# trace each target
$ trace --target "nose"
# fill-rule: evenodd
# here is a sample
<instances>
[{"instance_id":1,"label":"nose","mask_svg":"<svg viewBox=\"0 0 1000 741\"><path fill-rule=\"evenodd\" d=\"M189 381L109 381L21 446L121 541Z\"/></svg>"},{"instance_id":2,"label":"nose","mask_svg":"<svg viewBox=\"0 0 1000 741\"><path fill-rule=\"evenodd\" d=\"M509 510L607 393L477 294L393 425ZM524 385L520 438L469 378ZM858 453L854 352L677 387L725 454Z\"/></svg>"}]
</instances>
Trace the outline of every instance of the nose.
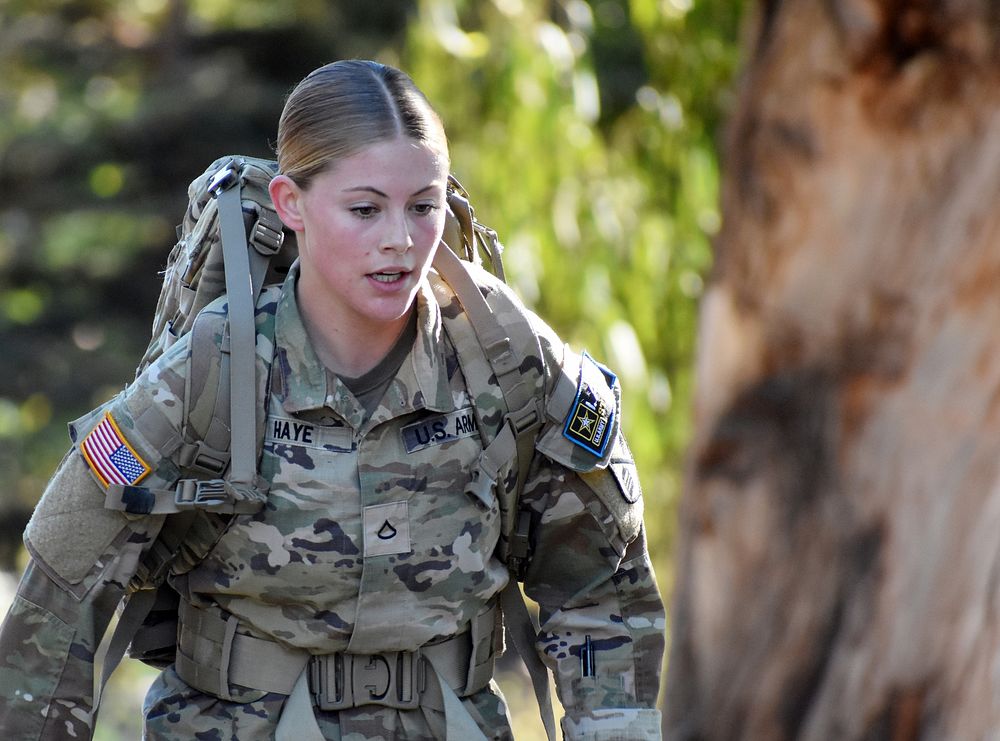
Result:
<instances>
[{"instance_id":1,"label":"nose","mask_svg":"<svg viewBox=\"0 0 1000 741\"><path fill-rule=\"evenodd\" d=\"M386 220L386 227L382 234L381 249L387 251L394 251L401 254L406 252L414 245L410 233L410 226L405 213L393 213Z\"/></svg>"}]
</instances>

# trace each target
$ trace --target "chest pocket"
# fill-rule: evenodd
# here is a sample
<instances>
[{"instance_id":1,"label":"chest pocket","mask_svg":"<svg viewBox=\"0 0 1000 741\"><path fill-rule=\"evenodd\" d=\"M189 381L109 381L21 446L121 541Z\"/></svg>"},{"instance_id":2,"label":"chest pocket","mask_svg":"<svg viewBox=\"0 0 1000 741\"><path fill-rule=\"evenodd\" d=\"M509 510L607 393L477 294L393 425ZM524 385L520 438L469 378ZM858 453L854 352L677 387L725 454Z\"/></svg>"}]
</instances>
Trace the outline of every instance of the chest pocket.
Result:
<instances>
[{"instance_id":1,"label":"chest pocket","mask_svg":"<svg viewBox=\"0 0 1000 741\"><path fill-rule=\"evenodd\" d=\"M490 506L491 502L481 503L464 493L482 449L477 421L473 408L469 406L445 413L427 413L409 421L398 428L394 443L399 446L398 460L405 476L410 476L415 493L434 500L433 508L440 516L452 516L473 503L477 510L470 509L465 516L478 517L482 514L476 511Z\"/></svg>"},{"instance_id":2,"label":"chest pocket","mask_svg":"<svg viewBox=\"0 0 1000 741\"><path fill-rule=\"evenodd\" d=\"M360 469L362 496L366 505L385 505L402 500L407 502L412 551L408 560L435 562L461 552L476 551L480 569L492 552L499 537L499 505L496 498L483 502L465 491L482 450L480 435L473 408L468 406L446 413L427 412L407 419L400 425L388 425L377 445L380 452L367 455L365 447L374 441L365 440L360 451ZM442 562L441 577L455 565L445 567Z\"/></svg>"}]
</instances>

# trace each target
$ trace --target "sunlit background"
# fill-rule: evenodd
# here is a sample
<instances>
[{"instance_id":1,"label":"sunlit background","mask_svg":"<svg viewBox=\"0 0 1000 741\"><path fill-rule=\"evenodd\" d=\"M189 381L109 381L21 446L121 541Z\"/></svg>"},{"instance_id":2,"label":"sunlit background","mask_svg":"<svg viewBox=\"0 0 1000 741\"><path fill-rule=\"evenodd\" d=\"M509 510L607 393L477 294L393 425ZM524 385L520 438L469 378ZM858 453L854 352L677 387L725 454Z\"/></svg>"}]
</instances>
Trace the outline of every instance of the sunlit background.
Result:
<instances>
[{"instance_id":1,"label":"sunlit background","mask_svg":"<svg viewBox=\"0 0 1000 741\"><path fill-rule=\"evenodd\" d=\"M69 444L64 425L129 382L147 341L162 268L184 209L187 184L213 160L228 153L269 156L284 95L309 70L340 57L371 57L406 69L439 110L450 135L454 171L470 192L479 218L502 235L509 282L570 344L587 350L619 373L625 393L623 420L642 478L650 543L664 597L671 592L674 519L689 418L696 309L710 263L710 241L718 226L716 139L737 64L737 40L742 3L731 0L444 0L357 2L242 0L0 0L0 481L1 609L5 611L14 577L25 562L19 536L46 480ZM150 675L142 665L130 661L117 674L97 732L99 740L138 738L140 698ZM534 702L517 676L505 678L523 740L536 737Z\"/></svg>"}]
</instances>

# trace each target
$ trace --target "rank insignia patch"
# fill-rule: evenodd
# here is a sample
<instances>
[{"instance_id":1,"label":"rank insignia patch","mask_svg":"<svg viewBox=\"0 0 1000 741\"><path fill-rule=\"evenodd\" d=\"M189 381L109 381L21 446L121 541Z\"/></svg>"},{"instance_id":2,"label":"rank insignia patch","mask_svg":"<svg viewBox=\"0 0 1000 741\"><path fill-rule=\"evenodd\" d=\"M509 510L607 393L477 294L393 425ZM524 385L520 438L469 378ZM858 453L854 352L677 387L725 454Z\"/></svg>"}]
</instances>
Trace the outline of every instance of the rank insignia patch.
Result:
<instances>
[{"instance_id":1,"label":"rank insignia patch","mask_svg":"<svg viewBox=\"0 0 1000 741\"><path fill-rule=\"evenodd\" d=\"M613 388L616 381L615 375L599 364L584 351L582 358L581 376L574 401L564 427L563 435L572 442L599 457L603 456L607 448L613 427L615 408L607 399L607 391L603 394L597 384L604 382L608 388Z\"/></svg>"},{"instance_id":2,"label":"rank insignia patch","mask_svg":"<svg viewBox=\"0 0 1000 741\"><path fill-rule=\"evenodd\" d=\"M103 420L86 436L79 448L92 470L105 487L115 484L131 486L143 479L151 470L146 463L126 441L109 413L105 413Z\"/></svg>"}]
</instances>

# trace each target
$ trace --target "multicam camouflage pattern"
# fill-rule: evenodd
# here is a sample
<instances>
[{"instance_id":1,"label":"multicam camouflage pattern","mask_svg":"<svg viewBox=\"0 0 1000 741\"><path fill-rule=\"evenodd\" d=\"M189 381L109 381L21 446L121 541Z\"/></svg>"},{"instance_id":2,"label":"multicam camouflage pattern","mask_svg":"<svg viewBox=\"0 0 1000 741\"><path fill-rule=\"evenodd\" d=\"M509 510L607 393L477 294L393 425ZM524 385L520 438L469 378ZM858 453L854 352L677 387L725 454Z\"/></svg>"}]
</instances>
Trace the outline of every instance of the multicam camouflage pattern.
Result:
<instances>
[{"instance_id":1,"label":"multicam camouflage pattern","mask_svg":"<svg viewBox=\"0 0 1000 741\"><path fill-rule=\"evenodd\" d=\"M286 696L274 693L267 694L254 702L228 702L195 690L178 677L174 669L167 669L155 680L147 695L143 710L145 718L145 738L149 741L190 741L195 738L210 741L254 741L273 738L285 706ZM335 712L315 710L316 720L324 738L333 741L434 741L446 738L444 713L426 708L406 712L370 705ZM490 740L500 741L513 739L506 704L498 687L494 685L464 700L462 704Z\"/></svg>"},{"instance_id":2,"label":"multicam camouflage pattern","mask_svg":"<svg viewBox=\"0 0 1000 741\"><path fill-rule=\"evenodd\" d=\"M269 411L260 470L270 485L268 503L256 516L240 516L205 561L188 574L187 587L196 598L215 604L240 618L241 626L257 637L279 636L285 643L314 652L407 650L460 631L507 582L507 570L491 556L499 534L498 510L464 494L462 485L480 453L479 434L462 374L449 350L432 297L425 290L418 297L419 334L413 350L370 417L342 382L324 369L308 343L292 290L285 293L277 309Z\"/></svg>"},{"instance_id":3,"label":"multicam camouflage pattern","mask_svg":"<svg viewBox=\"0 0 1000 741\"><path fill-rule=\"evenodd\" d=\"M155 539L164 518L158 516L129 521L123 514L103 509L103 495L82 458L74 452L67 456L54 475L28 528L36 540L25 540L33 557L19 585L17 594L0 631L0 737L7 739L90 739L95 651L142 553ZM92 539L90 559L83 555L88 534ZM94 513L107 517L102 524ZM102 536L115 530L109 541ZM67 557L63 549L77 557Z\"/></svg>"},{"instance_id":4,"label":"multicam camouflage pattern","mask_svg":"<svg viewBox=\"0 0 1000 741\"><path fill-rule=\"evenodd\" d=\"M418 296L419 337L378 407L369 418L344 385L325 371L309 347L294 298L294 270L277 301L265 301L264 322L274 319L274 361L271 367L261 470L270 487L266 505L256 514L240 516L211 554L187 575L183 587L196 604L236 615L241 632L317 652L406 650L457 632L505 585L509 574L493 553L500 534L499 503L472 495L466 489L482 444L482 429L470 409L487 401L471 397L451 342L456 329L428 286ZM642 501L636 485L620 473L630 460L622 440L601 460L548 432L563 423L550 404L545 453L533 458L523 497L535 515L535 552L523 586L540 607L539 652L554 674L564 710L563 731L569 739L656 739L660 714L655 710L665 619L636 512ZM35 558L0 636L0 727L5 738L89 738L93 652L141 552L155 535L162 518L114 515L120 516L121 533L92 560L96 564L76 587L57 572L58 548L29 545ZM286 697L229 687L242 701L229 702L193 689L168 668L150 689L144 708L149 739L255 739L272 737ZM154 470L155 485L169 486L182 472L167 452L156 449L139 431L146 413L174 425L180 442L187 340L182 339L109 406L124 435ZM364 706L336 713L316 711L322 732L329 739L443 738L443 718L434 711ZM528 358L552 394L575 358L537 318L529 317L540 338L540 357ZM462 701L489 738L510 738L504 700L492 687ZM70 477L99 504L104 494L77 454L71 454L55 478ZM52 485L38 511L57 508L59 495ZM493 305L512 312L517 306L505 295ZM88 431L80 422L76 439Z\"/></svg>"}]
</instances>

